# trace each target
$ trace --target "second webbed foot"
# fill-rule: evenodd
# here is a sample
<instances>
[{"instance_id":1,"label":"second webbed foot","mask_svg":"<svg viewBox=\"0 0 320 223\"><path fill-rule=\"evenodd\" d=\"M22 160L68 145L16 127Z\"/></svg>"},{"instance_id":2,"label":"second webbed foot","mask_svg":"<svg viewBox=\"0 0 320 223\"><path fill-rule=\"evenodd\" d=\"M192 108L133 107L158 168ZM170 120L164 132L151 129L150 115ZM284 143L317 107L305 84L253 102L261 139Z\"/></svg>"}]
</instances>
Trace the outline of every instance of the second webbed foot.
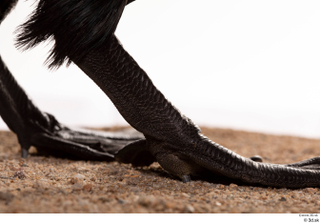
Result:
<instances>
[{"instance_id":1,"label":"second webbed foot","mask_svg":"<svg viewBox=\"0 0 320 223\"><path fill-rule=\"evenodd\" d=\"M43 112L31 101L23 90L16 81L0 57L0 115L9 128L16 134L21 148L21 154L23 158L27 158L30 146L35 146L39 152L62 157L73 157L78 159L95 160L104 160L109 161L114 160L114 154L128 144L139 139L143 139L143 135L138 133L121 135L121 134L91 131L75 130L69 128L59 123L54 116Z\"/></svg>"}]
</instances>

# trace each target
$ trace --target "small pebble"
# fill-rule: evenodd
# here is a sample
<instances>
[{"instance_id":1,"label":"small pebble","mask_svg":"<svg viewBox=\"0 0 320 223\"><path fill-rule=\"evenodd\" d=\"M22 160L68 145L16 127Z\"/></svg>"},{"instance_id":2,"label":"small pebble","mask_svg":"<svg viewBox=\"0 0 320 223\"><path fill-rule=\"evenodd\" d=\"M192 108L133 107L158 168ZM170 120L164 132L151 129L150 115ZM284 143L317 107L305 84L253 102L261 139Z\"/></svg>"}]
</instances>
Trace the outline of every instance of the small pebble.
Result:
<instances>
[{"instance_id":1,"label":"small pebble","mask_svg":"<svg viewBox=\"0 0 320 223\"><path fill-rule=\"evenodd\" d=\"M195 211L194 207L189 204L185 206L183 210L183 212L188 213L193 213Z\"/></svg>"},{"instance_id":2,"label":"small pebble","mask_svg":"<svg viewBox=\"0 0 320 223\"><path fill-rule=\"evenodd\" d=\"M20 179L25 179L26 177L25 173L24 173L23 169L20 169L16 171L13 177L16 177Z\"/></svg>"},{"instance_id":3,"label":"small pebble","mask_svg":"<svg viewBox=\"0 0 320 223\"><path fill-rule=\"evenodd\" d=\"M185 193L181 193L181 195L187 198L191 198L189 197L191 196Z\"/></svg>"},{"instance_id":4,"label":"small pebble","mask_svg":"<svg viewBox=\"0 0 320 223\"><path fill-rule=\"evenodd\" d=\"M48 189L50 187L48 183L49 182L47 182L43 180L39 180L37 181L33 184L33 188L35 188Z\"/></svg>"},{"instance_id":5,"label":"small pebble","mask_svg":"<svg viewBox=\"0 0 320 223\"><path fill-rule=\"evenodd\" d=\"M317 189L313 188L305 188L304 191L310 194L315 194L317 191Z\"/></svg>"},{"instance_id":6,"label":"small pebble","mask_svg":"<svg viewBox=\"0 0 320 223\"><path fill-rule=\"evenodd\" d=\"M83 185L79 183L75 183L77 184L73 184L71 187L71 189L76 190L82 190L83 189Z\"/></svg>"},{"instance_id":7,"label":"small pebble","mask_svg":"<svg viewBox=\"0 0 320 223\"><path fill-rule=\"evenodd\" d=\"M85 176L81 174L78 174L74 175L74 178L76 178L80 180L85 179Z\"/></svg>"},{"instance_id":8,"label":"small pebble","mask_svg":"<svg viewBox=\"0 0 320 223\"><path fill-rule=\"evenodd\" d=\"M280 201L284 201L288 200L284 197L280 197L282 198L278 200Z\"/></svg>"},{"instance_id":9,"label":"small pebble","mask_svg":"<svg viewBox=\"0 0 320 223\"><path fill-rule=\"evenodd\" d=\"M153 202L154 204L155 198L152 196L142 196L144 197L140 197L138 201L139 204L146 207L150 206Z\"/></svg>"},{"instance_id":10,"label":"small pebble","mask_svg":"<svg viewBox=\"0 0 320 223\"><path fill-rule=\"evenodd\" d=\"M231 188L237 188L239 186L237 185L232 183L228 186Z\"/></svg>"},{"instance_id":11,"label":"small pebble","mask_svg":"<svg viewBox=\"0 0 320 223\"><path fill-rule=\"evenodd\" d=\"M118 202L120 204L124 204L126 202L123 200L119 199Z\"/></svg>"},{"instance_id":12,"label":"small pebble","mask_svg":"<svg viewBox=\"0 0 320 223\"><path fill-rule=\"evenodd\" d=\"M92 184L87 184L83 186L83 190L86 191L91 191L94 185Z\"/></svg>"},{"instance_id":13,"label":"small pebble","mask_svg":"<svg viewBox=\"0 0 320 223\"><path fill-rule=\"evenodd\" d=\"M3 200L7 202L11 201L14 197L15 196L8 192L1 192L0 190L0 200Z\"/></svg>"}]
</instances>

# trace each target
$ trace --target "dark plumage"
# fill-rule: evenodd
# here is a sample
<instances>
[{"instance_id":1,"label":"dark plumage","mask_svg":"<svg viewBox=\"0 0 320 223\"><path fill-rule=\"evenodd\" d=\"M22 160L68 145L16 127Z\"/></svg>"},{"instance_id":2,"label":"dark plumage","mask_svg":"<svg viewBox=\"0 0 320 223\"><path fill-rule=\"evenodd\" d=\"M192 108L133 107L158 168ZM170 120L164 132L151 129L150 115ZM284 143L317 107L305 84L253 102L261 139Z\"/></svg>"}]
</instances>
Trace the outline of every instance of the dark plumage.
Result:
<instances>
[{"instance_id":1,"label":"dark plumage","mask_svg":"<svg viewBox=\"0 0 320 223\"><path fill-rule=\"evenodd\" d=\"M2 20L3 22L3 20L14 7L18 1L19 0L1 0L0 5L0 24Z\"/></svg>"},{"instance_id":2,"label":"dark plumage","mask_svg":"<svg viewBox=\"0 0 320 223\"><path fill-rule=\"evenodd\" d=\"M124 8L128 0L52 0L40 0L38 5L30 19L19 27L18 31L17 46L24 49L31 48L46 40L54 40L55 44L47 60L50 68L59 67L65 62L70 65L71 61L79 61L89 52L98 48L107 41L114 32L121 16Z\"/></svg>"}]
</instances>

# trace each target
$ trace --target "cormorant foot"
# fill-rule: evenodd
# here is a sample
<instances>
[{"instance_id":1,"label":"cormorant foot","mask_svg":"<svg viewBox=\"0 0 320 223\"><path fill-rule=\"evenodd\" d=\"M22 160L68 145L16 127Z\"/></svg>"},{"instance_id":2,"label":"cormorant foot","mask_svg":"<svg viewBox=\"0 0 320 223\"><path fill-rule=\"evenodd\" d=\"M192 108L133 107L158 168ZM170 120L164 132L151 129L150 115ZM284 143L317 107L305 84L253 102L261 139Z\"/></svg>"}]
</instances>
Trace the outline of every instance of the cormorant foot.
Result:
<instances>
[{"instance_id":1,"label":"cormorant foot","mask_svg":"<svg viewBox=\"0 0 320 223\"><path fill-rule=\"evenodd\" d=\"M34 146L37 148L38 152L56 156L81 159L90 160L104 160L109 161L114 160L114 154L126 145L143 138L142 134L137 132L130 134L109 133L93 131L75 130L69 128L61 124L50 114L42 112L36 107L16 81L0 57L0 115L9 128L16 134L21 148L21 154L23 158L27 158L29 147Z\"/></svg>"},{"instance_id":2,"label":"cormorant foot","mask_svg":"<svg viewBox=\"0 0 320 223\"><path fill-rule=\"evenodd\" d=\"M129 132L126 130L114 132L108 132L88 130L76 130L68 128L59 124L61 128L57 131L51 133L44 132L35 134L32 138L33 144L37 149L41 153L60 157L86 160L107 161L114 161L114 155L126 145L143 138L143 135L135 131Z\"/></svg>"}]
</instances>

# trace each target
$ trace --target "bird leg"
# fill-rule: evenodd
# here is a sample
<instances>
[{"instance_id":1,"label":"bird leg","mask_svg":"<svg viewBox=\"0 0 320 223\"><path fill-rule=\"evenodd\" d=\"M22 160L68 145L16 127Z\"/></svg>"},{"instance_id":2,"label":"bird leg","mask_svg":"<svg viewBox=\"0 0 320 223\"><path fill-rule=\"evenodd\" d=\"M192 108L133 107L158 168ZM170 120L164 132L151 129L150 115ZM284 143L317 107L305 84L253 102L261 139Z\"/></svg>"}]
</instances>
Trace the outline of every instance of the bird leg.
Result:
<instances>
[{"instance_id":1,"label":"bird leg","mask_svg":"<svg viewBox=\"0 0 320 223\"><path fill-rule=\"evenodd\" d=\"M214 175L218 174L250 183L278 187L306 187L315 186L320 187L320 170L314 170L314 166L320 166L319 158L302 163L298 163L291 165L284 165L261 163L261 159L256 157L251 159L243 157L208 139L202 135L200 130L191 120L180 113L153 84L148 76L124 49L114 34L117 25L126 4L131 1L124 0L110 1L99 0L93 1L86 0L80 1L58 0L40 0L39 5L32 17L23 25L19 40L20 45L30 48L50 38L56 40L49 59L51 67L59 66L65 62L69 63L72 61L90 77L108 96L122 115L135 129L144 134L145 138L128 144L114 155L115 159L121 162L128 162L137 165L148 165L156 159L165 170L186 182L190 180L193 175L200 175L208 171ZM305 168L311 163L313 168Z\"/></svg>"},{"instance_id":2,"label":"bird leg","mask_svg":"<svg viewBox=\"0 0 320 223\"><path fill-rule=\"evenodd\" d=\"M93 160L105 160L110 161L114 159L114 154L126 145L130 143L143 138L141 134L136 132L134 133L123 132L117 133L112 133L84 130L74 130L60 123L50 114L40 111L28 97L22 88L18 84L0 57L0 115L9 128L16 134L21 148L21 153L23 158L27 157L30 146L35 146L39 152L64 157L72 157L80 159Z\"/></svg>"},{"instance_id":3,"label":"bird leg","mask_svg":"<svg viewBox=\"0 0 320 223\"><path fill-rule=\"evenodd\" d=\"M245 158L208 139L202 135L199 128L189 119L181 114L163 95L153 84L147 75L123 48L114 34L105 45L88 53L84 59L76 63L110 98L124 118L136 129L144 134L146 139L141 140L128 145L118 152L115 157L118 161L133 163L137 165L144 165L144 158L141 154L145 153L154 157L165 170L185 181L189 181L191 175L200 175L207 171L251 183L279 187L293 187L320 186L320 172L313 167L320 167L320 159L316 158L305 162L289 165L283 165L263 163L260 157ZM311 163L313 168L304 168Z\"/></svg>"}]
</instances>

